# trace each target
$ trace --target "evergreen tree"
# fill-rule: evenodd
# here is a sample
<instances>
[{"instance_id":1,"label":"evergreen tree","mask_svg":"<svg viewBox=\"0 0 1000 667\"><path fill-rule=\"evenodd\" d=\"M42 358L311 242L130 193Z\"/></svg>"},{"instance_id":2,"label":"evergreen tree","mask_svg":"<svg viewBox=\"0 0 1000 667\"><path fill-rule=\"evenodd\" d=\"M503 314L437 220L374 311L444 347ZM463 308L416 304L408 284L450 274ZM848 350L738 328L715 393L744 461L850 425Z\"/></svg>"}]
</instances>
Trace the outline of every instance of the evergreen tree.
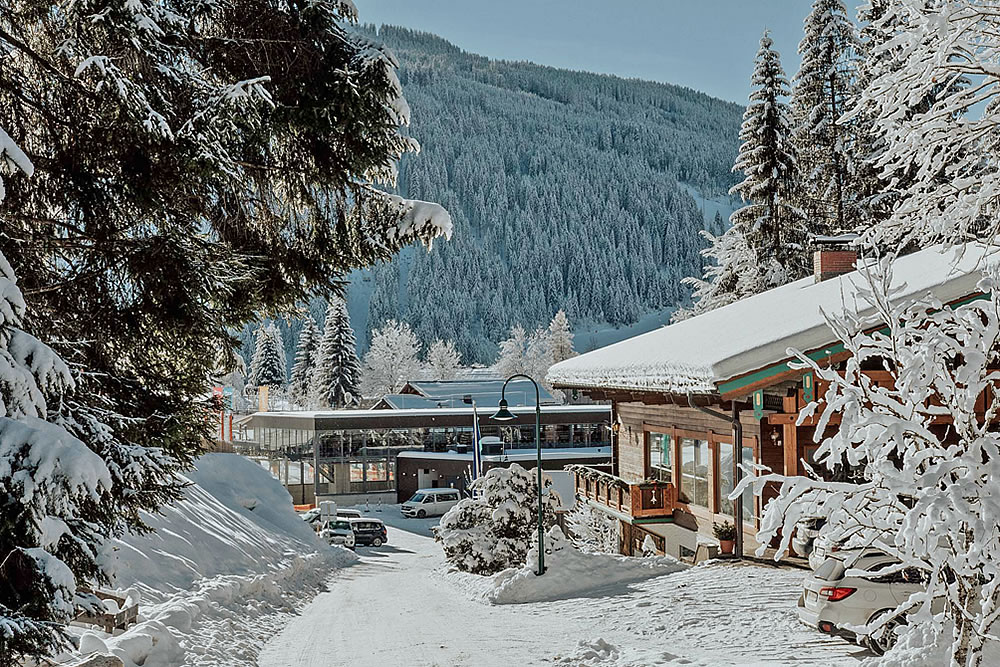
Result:
<instances>
[{"instance_id":1,"label":"evergreen tree","mask_svg":"<svg viewBox=\"0 0 1000 667\"><path fill-rule=\"evenodd\" d=\"M744 179L730 191L740 195L747 204L731 216L732 227L719 235L701 232L710 244L701 254L707 259L702 278L685 278L683 282L693 288L693 307L675 311L672 320L678 321L725 305L807 275L811 267L806 249L808 239L804 222L791 202L797 179L797 167L788 107L782 100L789 95L787 80L769 34L765 32L761 39L750 84L756 88L750 95L740 134L741 146L733 171L743 171Z\"/></svg>"},{"instance_id":2,"label":"evergreen tree","mask_svg":"<svg viewBox=\"0 0 1000 667\"><path fill-rule=\"evenodd\" d=\"M325 321L323 336L319 343L311 387L311 395L314 403L321 408L343 408L354 404L362 397L359 390L360 376L360 363L357 355L355 334L351 325L345 300L339 298L330 300Z\"/></svg>"},{"instance_id":3,"label":"evergreen tree","mask_svg":"<svg viewBox=\"0 0 1000 667\"><path fill-rule=\"evenodd\" d=\"M809 264L805 249L808 240L802 221L789 203L797 175L789 108L783 101L789 94L788 83L769 34L764 31L750 83L757 88L751 93L740 133L741 148L733 169L744 173L744 180L732 188L731 194L739 194L746 205L732 214L731 221L734 227L738 227L762 266L775 261L785 275L777 278L779 284L808 274Z\"/></svg>"},{"instance_id":4,"label":"evergreen tree","mask_svg":"<svg viewBox=\"0 0 1000 667\"><path fill-rule=\"evenodd\" d=\"M280 342L280 333L273 323L261 324L257 332L256 343L248 378L248 385L253 387L268 386L279 387L285 383L285 366L283 346Z\"/></svg>"},{"instance_id":5,"label":"evergreen tree","mask_svg":"<svg viewBox=\"0 0 1000 667\"><path fill-rule=\"evenodd\" d=\"M307 314L305 318L299 336L291 378L289 392L291 400L301 407L308 407L311 402L311 381L316 369L318 349L320 341L319 333L312 317Z\"/></svg>"},{"instance_id":6,"label":"evergreen tree","mask_svg":"<svg viewBox=\"0 0 1000 667\"><path fill-rule=\"evenodd\" d=\"M96 610L101 602L77 585L107 583L101 560L108 540L140 526L139 511L178 496L180 485L172 473L176 465L157 450L121 442L116 436L121 416L107 410L95 410L85 402L95 385L27 329L26 322L44 319L45 313L30 312L8 259L0 252L0 508L0 665L39 661L70 644L65 628L81 608ZM14 172L34 173L33 163L0 126L0 164ZM0 183L0 204L7 198L4 183Z\"/></svg>"},{"instance_id":7,"label":"evergreen tree","mask_svg":"<svg viewBox=\"0 0 1000 667\"><path fill-rule=\"evenodd\" d=\"M432 380L451 380L455 378L457 371L461 364L461 356L455 346L454 342L450 340L446 341L439 339L431 344L427 354L427 362L430 369L430 375Z\"/></svg>"},{"instance_id":8,"label":"evergreen tree","mask_svg":"<svg viewBox=\"0 0 1000 667\"><path fill-rule=\"evenodd\" d=\"M854 92L858 43L855 28L848 15L842 0L814 0L811 11L805 21L805 34L797 49L802 58L800 68L794 79L791 102L795 117L795 143L797 147L801 177L798 190L802 212L819 233L838 233L854 229L858 221L855 186L853 179L854 169L851 152L854 143L853 128L838 122L850 103Z\"/></svg>"},{"instance_id":9,"label":"evergreen tree","mask_svg":"<svg viewBox=\"0 0 1000 667\"><path fill-rule=\"evenodd\" d=\"M573 347L574 334L570 330L568 319L564 310L560 309L550 322L548 329L548 339L551 365L573 357L577 354Z\"/></svg>"},{"instance_id":10,"label":"evergreen tree","mask_svg":"<svg viewBox=\"0 0 1000 667\"><path fill-rule=\"evenodd\" d=\"M419 344L418 339L408 324L390 320L384 327L373 334L371 344L364 358L364 368L362 376L362 390L365 396L374 397L398 391L419 371L420 365L418 360Z\"/></svg>"}]
</instances>

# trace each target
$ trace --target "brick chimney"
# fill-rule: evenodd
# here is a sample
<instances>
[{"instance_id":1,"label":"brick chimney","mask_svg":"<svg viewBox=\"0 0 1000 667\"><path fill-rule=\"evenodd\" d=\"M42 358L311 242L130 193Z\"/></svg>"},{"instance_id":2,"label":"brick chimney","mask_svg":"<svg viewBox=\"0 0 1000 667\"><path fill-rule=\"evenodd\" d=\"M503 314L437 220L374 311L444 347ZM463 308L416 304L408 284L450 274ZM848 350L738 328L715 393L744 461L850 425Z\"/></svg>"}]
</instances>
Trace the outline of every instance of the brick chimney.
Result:
<instances>
[{"instance_id":1,"label":"brick chimney","mask_svg":"<svg viewBox=\"0 0 1000 667\"><path fill-rule=\"evenodd\" d=\"M816 284L833 277L854 271L856 267L857 256L856 251L852 250L819 248L813 254L814 277Z\"/></svg>"}]
</instances>

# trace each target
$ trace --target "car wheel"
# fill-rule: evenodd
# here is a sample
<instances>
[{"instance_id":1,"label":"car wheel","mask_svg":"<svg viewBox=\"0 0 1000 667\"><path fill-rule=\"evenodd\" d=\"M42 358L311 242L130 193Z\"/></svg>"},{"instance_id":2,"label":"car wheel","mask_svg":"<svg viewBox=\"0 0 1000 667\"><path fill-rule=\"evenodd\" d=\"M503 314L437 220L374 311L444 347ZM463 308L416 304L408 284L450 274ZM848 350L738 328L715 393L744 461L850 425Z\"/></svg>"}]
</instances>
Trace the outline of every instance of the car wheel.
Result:
<instances>
[{"instance_id":1,"label":"car wheel","mask_svg":"<svg viewBox=\"0 0 1000 667\"><path fill-rule=\"evenodd\" d=\"M376 547L380 547L383 543L383 541L381 538L375 537L372 542L372 546Z\"/></svg>"},{"instance_id":2,"label":"car wheel","mask_svg":"<svg viewBox=\"0 0 1000 667\"><path fill-rule=\"evenodd\" d=\"M881 627L873 633L864 637L860 643L877 656L882 656L892 648L897 641L898 637L895 631L899 626L906 624L906 619L897 616L890 619ZM883 615L889 614L892 610L886 609L877 612L869 619L869 623L873 622Z\"/></svg>"},{"instance_id":3,"label":"car wheel","mask_svg":"<svg viewBox=\"0 0 1000 667\"><path fill-rule=\"evenodd\" d=\"M422 509L419 509L417 513L417 517L420 518L425 518L426 516L426 511Z\"/></svg>"}]
</instances>

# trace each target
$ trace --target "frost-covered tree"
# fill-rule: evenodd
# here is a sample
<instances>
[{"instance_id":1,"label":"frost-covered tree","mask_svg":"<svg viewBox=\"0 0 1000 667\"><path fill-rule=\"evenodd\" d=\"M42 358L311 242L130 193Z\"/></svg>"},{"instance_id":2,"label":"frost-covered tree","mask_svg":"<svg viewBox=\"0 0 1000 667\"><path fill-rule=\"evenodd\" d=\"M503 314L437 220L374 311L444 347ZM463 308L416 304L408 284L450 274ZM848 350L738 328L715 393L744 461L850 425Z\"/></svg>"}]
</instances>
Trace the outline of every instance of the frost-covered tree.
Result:
<instances>
[{"instance_id":1,"label":"frost-covered tree","mask_svg":"<svg viewBox=\"0 0 1000 667\"><path fill-rule=\"evenodd\" d=\"M550 365L573 357L577 354L573 346L574 335L570 328L568 319L564 310L560 309L550 322L547 333L550 356Z\"/></svg>"},{"instance_id":2,"label":"frost-covered tree","mask_svg":"<svg viewBox=\"0 0 1000 667\"><path fill-rule=\"evenodd\" d=\"M620 521L604 512L584 503L578 503L567 515L567 523L572 543L583 552L619 554L621 547L621 526Z\"/></svg>"},{"instance_id":3,"label":"frost-covered tree","mask_svg":"<svg viewBox=\"0 0 1000 667\"><path fill-rule=\"evenodd\" d=\"M791 101L795 122L795 139L801 176L798 188L799 207L808 220L822 233L840 232L854 229L857 217L852 176L854 172L851 156L853 129L839 122L853 95L856 72L857 44L856 30L841 0L814 0L810 13L805 20L804 35L797 50L802 58L800 68L794 78Z\"/></svg>"},{"instance_id":4,"label":"frost-covered tree","mask_svg":"<svg viewBox=\"0 0 1000 667\"><path fill-rule=\"evenodd\" d=\"M415 377L420 368L420 363L418 359L419 345L417 338L408 324L391 320L373 334L371 345L364 357L361 385L364 396L373 397L395 392L402 388L406 382Z\"/></svg>"},{"instance_id":5,"label":"frost-covered tree","mask_svg":"<svg viewBox=\"0 0 1000 667\"><path fill-rule=\"evenodd\" d=\"M701 232L710 244L701 254L707 259L701 278L687 277L682 282L692 287L693 307L676 311L672 319L678 321L723 306L807 275L810 269L807 250L808 234L805 223L793 202L798 176L790 111L784 100L789 94L788 83L770 35L766 31L761 39L751 80L753 88L745 113L740 134L741 146L733 170L744 173L744 180L733 187L730 194L740 194L745 204L731 216L732 227L719 235Z\"/></svg>"},{"instance_id":6,"label":"frost-covered tree","mask_svg":"<svg viewBox=\"0 0 1000 667\"><path fill-rule=\"evenodd\" d=\"M301 407L308 407L311 403L311 382L315 373L320 336L312 316L307 314L305 318L299 335L289 388L289 394L292 401Z\"/></svg>"},{"instance_id":7,"label":"frost-covered tree","mask_svg":"<svg viewBox=\"0 0 1000 667\"><path fill-rule=\"evenodd\" d=\"M250 367L248 378L248 384L255 387L266 386L279 387L285 383L285 355L280 333L273 322L261 325L257 332L254 352Z\"/></svg>"},{"instance_id":8,"label":"frost-covered tree","mask_svg":"<svg viewBox=\"0 0 1000 667\"><path fill-rule=\"evenodd\" d=\"M430 373L430 379L437 380L450 380L455 378L457 371L461 364L461 356L452 340L446 341L439 339L433 342L429 348L427 355L427 362Z\"/></svg>"},{"instance_id":9,"label":"frost-covered tree","mask_svg":"<svg viewBox=\"0 0 1000 667\"><path fill-rule=\"evenodd\" d=\"M341 297L330 300L325 320L323 335L318 347L314 372L312 377L311 394L313 403L321 408L341 408L355 404L361 397L359 386L361 377L360 364L356 349L356 339L350 320L346 303Z\"/></svg>"},{"instance_id":10,"label":"frost-covered tree","mask_svg":"<svg viewBox=\"0 0 1000 667\"><path fill-rule=\"evenodd\" d=\"M903 618L896 664L947 664L970 667L982 664L982 648L988 637L997 637L1000 614L1000 527L996 506L1000 435L996 420L1000 402L1000 272L992 265L978 286L988 297L952 307L931 296L899 301L893 298L890 267L886 262L870 270L870 289L862 293L862 305L871 315L842 314L827 317L830 326L850 356L841 369L825 367L798 353L801 365L830 385L824 396L804 409L803 416L819 412L815 433L822 443L814 456L819 465L833 472L846 460L862 474L859 483L825 481L808 477L761 476L752 482L759 493L767 482L780 484L779 496L767 505L758 538L763 545L781 534L780 554L786 551L796 520L805 513L826 516L831 537L852 536L848 546L874 546L926 574L927 588L871 622L866 631L876 637ZM876 360L891 380L876 382L864 372ZM937 613L937 602L943 600L943 612Z\"/></svg>"},{"instance_id":11,"label":"frost-covered tree","mask_svg":"<svg viewBox=\"0 0 1000 667\"><path fill-rule=\"evenodd\" d=\"M444 515L435 529L435 539L442 544L447 561L462 571L483 575L493 574L505 569L524 565L529 549L537 538L537 525L538 500L536 470L529 471L516 464L511 464L509 468L494 468L472 483L470 489L475 497L462 500ZM546 531L555 523L555 511L559 500L553 493L546 493L543 502L543 521ZM543 488L550 489L552 484L551 478L543 473Z\"/></svg>"},{"instance_id":12,"label":"frost-covered tree","mask_svg":"<svg viewBox=\"0 0 1000 667\"><path fill-rule=\"evenodd\" d=\"M972 237L993 238L998 230L997 204L1000 199L1000 169L995 158L1000 136L996 129L1000 121L1000 73L995 66L1000 56L1000 4L995 0L945 0L938 2L904 2L897 0L885 3L873 26L890 36L872 50L874 54L891 60L891 66L881 68L864 83L859 105L873 125L872 132L884 142L874 162L898 192L899 204L893 207L890 215L867 233L866 240L883 245L916 244L963 240Z\"/></svg>"},{"instance_id":13,"label":"frost-covered tree","mask_svg":"<svg viewBox=\"0 0 1000 667\"><path fill-rule=\"evenodd\" d=\"M515 374L530 374L526 360L530 339L527 333L521 325L515 325L511 328L509 337L499 342L499 355L495 366L498 373L501 377L505 378Z\"/></svg>"}]
</instances>

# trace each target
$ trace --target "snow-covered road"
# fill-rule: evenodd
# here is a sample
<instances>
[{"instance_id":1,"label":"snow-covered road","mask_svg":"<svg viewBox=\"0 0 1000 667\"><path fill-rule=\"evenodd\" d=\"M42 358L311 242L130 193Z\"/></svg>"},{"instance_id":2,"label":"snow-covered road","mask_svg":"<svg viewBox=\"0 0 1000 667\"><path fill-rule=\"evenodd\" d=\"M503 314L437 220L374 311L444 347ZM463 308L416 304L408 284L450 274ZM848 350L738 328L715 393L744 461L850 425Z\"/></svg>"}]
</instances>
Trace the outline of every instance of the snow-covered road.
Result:
<instances>
[{"instance_id":1,"label":"snow-covered road","mask_svg":"<svg viewBox=\"0 0 1000 667\"><path fill-rule=\"evenodd\" d=\"M321 594L266 645L259 658L260 667L471 665L656 665L857 665L862 652L856 646L820 635L798 624L793 609L802 572L751 565L718 565L691 569L599 595L527 605L492 606L474 597L473 587L462 587L463 578L445 574L440 547L428 537L390 526L390 544L379 549L359 549L363 563L335 572L329 581L329 591Z\"/></svg>"}]
</instances>

